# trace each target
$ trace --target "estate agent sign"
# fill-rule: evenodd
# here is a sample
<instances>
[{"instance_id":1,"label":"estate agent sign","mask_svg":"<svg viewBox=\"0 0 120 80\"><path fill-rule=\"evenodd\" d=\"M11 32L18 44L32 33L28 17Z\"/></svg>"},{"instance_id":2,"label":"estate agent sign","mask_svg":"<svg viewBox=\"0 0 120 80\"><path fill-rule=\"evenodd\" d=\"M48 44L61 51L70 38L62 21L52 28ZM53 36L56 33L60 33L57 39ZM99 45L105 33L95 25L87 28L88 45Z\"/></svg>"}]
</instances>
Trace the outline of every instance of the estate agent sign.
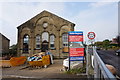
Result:
<instances>
[{"instance_id":1,"label":"estate agent sign","mask_svg":"<svg viewBox=\"0 0 120 80\"><path fill-rule=\"evenodd\" d=\"M71 31L67 34L69 34L69 55L70 59L69 57L70 61L83 61L84 59L83 55L84 57L84 52L83 39L83 32L81 31Z\"/></svg>"}]
</instances>

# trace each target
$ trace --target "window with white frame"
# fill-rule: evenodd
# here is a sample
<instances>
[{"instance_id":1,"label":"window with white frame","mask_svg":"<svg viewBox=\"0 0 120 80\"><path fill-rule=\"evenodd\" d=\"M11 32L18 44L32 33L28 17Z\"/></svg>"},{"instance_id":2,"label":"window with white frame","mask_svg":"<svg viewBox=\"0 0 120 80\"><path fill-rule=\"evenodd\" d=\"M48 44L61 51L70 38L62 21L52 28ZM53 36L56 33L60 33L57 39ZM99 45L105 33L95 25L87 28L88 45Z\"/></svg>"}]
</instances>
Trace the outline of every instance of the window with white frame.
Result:
<instances>
[{"instance_id":1,"label":"window with white frame","mask_svg":"<svg viewBox=\"0 0 120 80\"><path fill-rule=\"evenodd\" d=\"M40 49L40 35L37 35L36 38L36 49Z\"/></svg>"},{"instance_id":2,"label":"window with white frame","mask_svg":"<svg viewBox=\"0 0 120 80\"><path fill-rule=\"evenodd\" d=\"M68 34L63 34L62 37L63 47L68 47Z\"/></svg>"},{"instance_id":3,"label":"window with white frame","mask_svg":"<svg viewBox=\"0 0 120 80\"><path fill-rule=\"evenodd\" d=\"M50 35L50 49L54 49L56 47L54 46L55 40L55 36L54 35Z\"/></svg>"}]
</instances>

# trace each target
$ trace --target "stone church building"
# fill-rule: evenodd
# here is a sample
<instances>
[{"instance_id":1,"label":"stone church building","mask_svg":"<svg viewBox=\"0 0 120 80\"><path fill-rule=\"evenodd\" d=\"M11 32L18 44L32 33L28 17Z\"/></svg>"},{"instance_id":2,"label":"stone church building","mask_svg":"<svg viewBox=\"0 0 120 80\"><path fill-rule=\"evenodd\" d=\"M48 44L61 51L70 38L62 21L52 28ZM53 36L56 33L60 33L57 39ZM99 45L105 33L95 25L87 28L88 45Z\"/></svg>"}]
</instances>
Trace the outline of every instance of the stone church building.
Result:
<instances>
[{"instance_id":1,"label":"stone church building","mask_svg":"<svg viewBox=\"0 0 120 80\"><path fill-rule=\"evenodd\" d=\"M52 53L55 58L66 58L68 55L68 31L74 31L74 28L75 24L60 17L47 11L44 11L42 12L29 20L26 22L17 27L18 31L18 48L17 53L18 51L18 56L30 56L36 53L39 53L40 51L44 52L49 49L51 53Z\"/></svg>"}]
</instances>

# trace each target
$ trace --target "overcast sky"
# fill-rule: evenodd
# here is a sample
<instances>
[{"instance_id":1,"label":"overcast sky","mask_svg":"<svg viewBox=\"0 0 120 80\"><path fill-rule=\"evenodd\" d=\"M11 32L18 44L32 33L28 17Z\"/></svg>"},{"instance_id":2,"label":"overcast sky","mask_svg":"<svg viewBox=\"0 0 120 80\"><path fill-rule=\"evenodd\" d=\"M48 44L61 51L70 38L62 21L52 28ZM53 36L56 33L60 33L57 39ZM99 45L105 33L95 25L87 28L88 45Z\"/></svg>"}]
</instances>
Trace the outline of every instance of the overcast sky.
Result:
<instances>
[{"instance_id":1,"label":"overcast sky","mask_svg":"<svg viewBox=\"0 0 120 80\"><path fill-rule=\"evenodd\" d=\"M109 39L110 40L118 35L118 2L112 2L107 0L107 2L95 2L97 1L91 2L82 2L84 1L78 2L80 1L74 2L66 2L68 1L62 2L37 2L25 2L27 1L19 2L14 0L11 2L0 2L0 33L1 33L10 39L10 45L18 43L17 42L17 27L23 23L30 19L44 10L46 10L63 18L76 24L75 29L75 30L79 31L83 31L84 35L84 40L87 41L88 41L87 34L88 32L92 31L96 33L96 37L95 40L97 41L101 41L107 39Z\"/></svg>"}]
</instances>

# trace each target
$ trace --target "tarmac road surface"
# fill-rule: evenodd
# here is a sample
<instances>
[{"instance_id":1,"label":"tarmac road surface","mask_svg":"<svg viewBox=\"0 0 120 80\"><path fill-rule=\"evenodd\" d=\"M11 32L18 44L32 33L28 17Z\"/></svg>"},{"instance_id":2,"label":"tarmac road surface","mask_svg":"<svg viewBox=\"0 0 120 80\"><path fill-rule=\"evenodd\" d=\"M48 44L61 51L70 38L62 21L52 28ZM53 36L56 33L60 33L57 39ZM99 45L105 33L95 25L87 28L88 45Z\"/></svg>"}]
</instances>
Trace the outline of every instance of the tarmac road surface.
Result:
<instances>
[{"instance_id":1,"label":"tarmac road surface","mask_svg":"<svg viewBox=\"0 0 120 80\"><path fill-rule=\"evenodd\" d=\"M109 64L115 67L117 71L117 74L120 78L120 56L115 55L115 51L111 51L103 50L97 50L98 53L101 58L105 64Z\"/></svg>"}]
</instances>

